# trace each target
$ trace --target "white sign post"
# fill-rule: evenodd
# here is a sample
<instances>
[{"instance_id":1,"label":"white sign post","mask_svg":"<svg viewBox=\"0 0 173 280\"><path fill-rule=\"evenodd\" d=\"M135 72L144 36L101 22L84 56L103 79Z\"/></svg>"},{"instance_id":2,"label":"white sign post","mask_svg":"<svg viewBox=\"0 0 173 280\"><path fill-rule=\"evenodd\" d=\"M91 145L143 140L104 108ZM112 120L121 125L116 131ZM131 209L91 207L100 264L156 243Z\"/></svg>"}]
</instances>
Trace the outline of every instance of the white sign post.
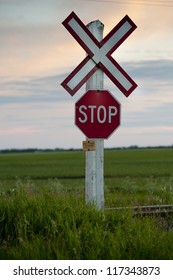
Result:
<instances>
[{"instance_id":1,"label":"white sign post","mask_svg":"<svg viewBox=\"0 0 173 280\"><path fill-rule=\"evenodd\" d=\"M86 156L85 179L85 194L86 204L94 203L98 209L104 209L104 139L95 139L95 151L86 151ZM86 90L93 89L100 90L98 89L103 89L104 80L103 76L103 72L101 68L98 68L96 72L92 75L86 83ZM103 36L103 30L104 26L101 22L97 20L98 21L94 21L87 25L87 27L89 30L93 35L99 42L102 40Z\"/></svg>"},{"instance_id":2,"label":"white sign post","mask_svg":"<svg viewBox=\"0 0 173 280\"><path fill-rule=\"evenodd\" d=\"M103 71L122 92L127 98L137 86L137 85L115 60L111 55L137 27L134 23L127 15L109 32L107 36L103 38L103 24L99 21L92 22L86 27L73 11L64 21L63 24L71 34L82 47L86 51L87 55L83 60L61 84L72 96L77 92L84 83L86 83L86 90L103 90ZM99 138L95 140L95 151L90 151L86 152L86 203L95 203L98 209L104 209L104 181L103 177L104 153L104 139ZM92 140L91 138L89 142L91 144ZM102 104L101 106L102 110L103 110Z\"/></svg>"}]
</instances>

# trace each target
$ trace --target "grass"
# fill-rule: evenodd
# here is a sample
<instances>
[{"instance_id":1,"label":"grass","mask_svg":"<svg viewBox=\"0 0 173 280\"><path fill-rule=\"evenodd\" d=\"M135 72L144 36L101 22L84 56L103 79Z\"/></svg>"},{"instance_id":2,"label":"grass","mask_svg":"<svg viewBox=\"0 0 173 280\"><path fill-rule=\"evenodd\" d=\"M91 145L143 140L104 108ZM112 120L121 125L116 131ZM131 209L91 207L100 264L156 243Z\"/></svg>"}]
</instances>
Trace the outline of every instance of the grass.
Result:
<instances>
[{"instance_id":1,"label":"grass","mask_svg":"<svg viewBox=\"0 0 173 280\"><path fill-rule=\"evenodd\" d=\"M85 154L81 151L73 151L69 152L62 152L18 154L0 154L0 179L12 179L16 177L29 177L35 179L45 179L54 177L63 178L83 178L85 174ZM113 150L115 151L109 150L105 151L105 177L123 177L127 176L132 177L138 177L159 176L157 177L170 176L173 172L173 149L147 149Z\"/></svg>"},{"instance_id":2,"label":"grass","mask_svg":"<svg viewBox=\"0 0 173 280\"><path fill-rule=\"evenodd\" d=\"M159 218L134 218L130 210L115 213L114 211L97 211L92 205L85 207L84 194L84 155L81 151L76 152L41 153L0 155L0 259L173 259L173 219L171 215L165 219ZM105 206L109 207L138 205L173 204L173 149L153 149L149 150L129 150L105 151Z\"/></svg>"},{"instance_id":3,"label":"grass","mask_svg":"<svg viewBox=\"0 0 173 280\"><path fill-rule=\"evenodd\" d=\"M0 179L14 179L16 176L22 178L29 177L35 179L46 179L55 177L64 178L71 178L84 177L84 152L52 152L48 153L42 153L6 154L0 154Z\"/></svg>"},{"instance_id":4,"label":"grass","mask_svg":"<svg viewBox=\"0 0 173 280\"><path fill-rule=\"evenodd\" d=\"M131 212L124 211L116 214L111 211L98 211L92 206L86 207L82 201L71 195L58 195L45 188L40 194L34 195L29 193L21 187L12 194L6 195L0 201L0 244L1 242L0 255L1 259L173 259L173 234L172 230L166 231L162 225L150 218L133 218Z\"/></svg>"}]
</instances>

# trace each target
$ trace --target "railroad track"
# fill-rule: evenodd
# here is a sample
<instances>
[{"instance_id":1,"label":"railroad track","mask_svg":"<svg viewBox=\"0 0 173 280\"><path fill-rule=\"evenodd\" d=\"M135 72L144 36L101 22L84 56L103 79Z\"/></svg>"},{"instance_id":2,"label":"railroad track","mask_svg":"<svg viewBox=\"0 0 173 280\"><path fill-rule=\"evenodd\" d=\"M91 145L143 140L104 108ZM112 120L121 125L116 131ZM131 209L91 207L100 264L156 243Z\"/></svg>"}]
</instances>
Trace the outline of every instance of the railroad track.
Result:
<instances>
[{"instance_id":1,"label":"railroad track","mask_svg":"<svg viewBox=\"0 0 173 280\"><path fill-rule=\"evenodd\" d=\"M104 209L107 210L119 211L124 210L132 210L134 214L134 216L151 216L156 215L161 216L165 216L173 214L173 205L153 205L151 206L143 206L125 207L107 208Z\"/></svg>"}]
</instances>

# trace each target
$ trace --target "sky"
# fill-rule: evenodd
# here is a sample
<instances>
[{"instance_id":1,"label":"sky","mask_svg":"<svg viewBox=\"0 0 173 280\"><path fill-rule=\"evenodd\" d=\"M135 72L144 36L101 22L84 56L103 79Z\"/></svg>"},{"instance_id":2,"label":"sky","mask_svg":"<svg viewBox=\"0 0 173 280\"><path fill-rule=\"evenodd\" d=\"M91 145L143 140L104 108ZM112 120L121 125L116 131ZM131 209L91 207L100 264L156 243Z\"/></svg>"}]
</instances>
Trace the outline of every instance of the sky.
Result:
<instances>
[{"instance_id":1,"label":"sky","mask_svg":"<svg viewBox=\"0 0 173 280\"><path fill-rule=\"evenodd\" d=\"M127 147L136 145L140 147L166 145L173 145L173 33L172 29L173 23L173 1L129 0L116 1L112 0L103 1L81 0L0 0L0 129L0 149L51 148L81 148L86 136L74 125L75 103L86 91L85 85L72 97L60 84L85 57L86 53L62 24L62 23L73 10L85 25L99 19L104 25L104 38L115 25L127 14L138 27L112 55L112 56L138 85L128 98L104 75L104 89L109 90L114 97L121 103L121 124L108 140L104 141L106 147Z\"/></svg>"}]
</instances>

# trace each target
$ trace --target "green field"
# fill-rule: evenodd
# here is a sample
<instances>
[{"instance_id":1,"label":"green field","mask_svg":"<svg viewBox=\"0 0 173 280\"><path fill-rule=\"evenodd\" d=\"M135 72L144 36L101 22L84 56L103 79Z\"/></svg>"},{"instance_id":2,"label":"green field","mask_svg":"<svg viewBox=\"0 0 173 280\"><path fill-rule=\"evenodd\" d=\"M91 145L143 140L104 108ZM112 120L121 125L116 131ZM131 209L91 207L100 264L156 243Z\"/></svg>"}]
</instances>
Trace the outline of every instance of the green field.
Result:
<instances>
[{"instance_id":1,"label":"green field","mask_svg":"<svg viewBox=\"0 0 173 280\"><path fill-rule=\"evenodd\" d=\"M134 218L131 212L126 210L120 213L105 210L98 212L93 205L85 207L85 154L81 151L60 151L56 152L0 154L0 259L7 259L173 259L173 218L170 216L165 219L159 218ZM137 149L105 150L105 208L121 206L127 206L165 204L173 204L173 148L163 149Z\"/></svg>"},{"instance_id":2,"label":"green field","mask_svg":"<svg viewBox=\"0 0 173 280\"><path fill-rule=\"evenodd\" d=\"M171 191L173 180L173 149L130 149L128 150L105 150L105 157L104 169L105 181L105 205L109 207L113 205L116 206L122 203L143 204L169 204L171 197L165 193ZM41 153L10 154L0 155L0 190L5 191L15 188L16 184L23 182L27 185L31 183L37 192L43 187L50 187L56 191L67 192L75 195L76 191L83 199L85 184L85 154L81 151L62 151L64 152Z\"/></svg>"}]
</instances>

